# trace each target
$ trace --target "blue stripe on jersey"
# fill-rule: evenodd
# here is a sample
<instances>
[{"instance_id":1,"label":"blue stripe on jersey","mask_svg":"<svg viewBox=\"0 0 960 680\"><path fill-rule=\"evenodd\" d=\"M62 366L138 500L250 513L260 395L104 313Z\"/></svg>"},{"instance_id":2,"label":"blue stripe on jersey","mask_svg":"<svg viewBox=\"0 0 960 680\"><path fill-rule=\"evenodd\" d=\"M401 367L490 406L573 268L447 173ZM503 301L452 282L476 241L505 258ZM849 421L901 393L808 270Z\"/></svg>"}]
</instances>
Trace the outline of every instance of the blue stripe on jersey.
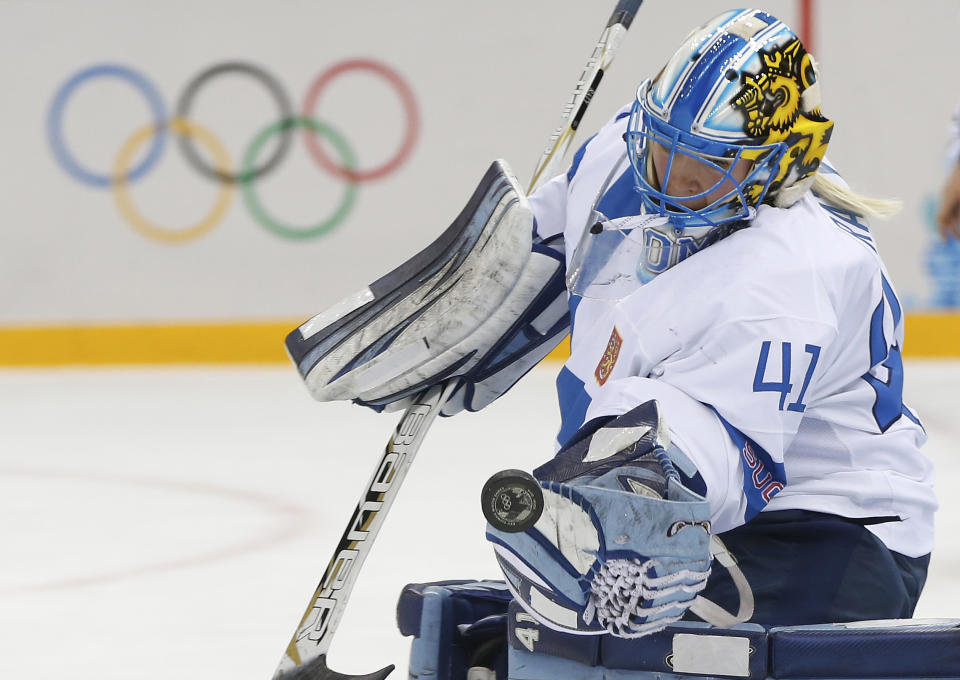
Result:
<instances>
[{"instance_id":1,"label":"blue stripe on jersey","mask_svg":"<svg viewBox=\"0 0 960 680\"><path fill-rule=\"evenodd\" d=\"M588 408L592 400L585 388L585 384L571 371L565 366L558 376L556 382L558 398L561 415L561 427L556 439L562 448L570 439L578 430L583 423Z\"/></svg>"},{"instance_id":2,"label":"blue stripe on jersey","mask_svg":"<svg viewBox=\"0 0 960 680\"><path fill-rule=\"evenodd\" d=\"M916 424L923 427L918 418L904 405L902 396L904 379L901 351L897 341L888 341L884 333L885 308L888 304L895 328L900 324L902 317L902 308L891 286L885 276L881 275L882 296L871 317L869 340L871 367L862 377L874 390L876 397L872 411L880 431L884 432L903 415ZM875 375L872 371L879 366L885 368L887 373L879 372Z\"/></svg>"},{"instance_id":3,"label":"blue stripe on jersey","mask_svg":"<svg viewBox=\"0 0 960 680\"><path fill-rule=\"evenodd\" d=\"M875 377L869 371L861 377L873 388L877 396L873 406L872 411L880 431L884 432L904 414L902 395L904 380L904 374L900 349L896 344L888 348L886 353L878 363L887 369L885 380Z\"/></svg>"},{"instance_id":4,"label":"blue stripe on jersey","mask_svg":"<svg viewBox=\"0 0 960 680\"><path fill-rule=\"evenodd\" d=\"M584 142L581 146L575 153L570 167L567 173L567 179L568 183L572 180L575 175L584 156L587 145L597 136L594 134Z\"/></svg>"},{"instance_id":5,"label":"blue stripe on jersey","mask_svg":"<svg viewBox=\"0 0 960 680\"><path fill-rule=\"evenodd\" d=\"M713 409L731 438L739 449L744 472L743 479L743 491L747 501L747 507L744 518L745 523L756 516L783 487L786 483L785 469L783 464L774 462L769 454L755 442L725 420L717 411Z\"/></svg>"},{"instance_id":6,"label":"blue stripe on jersey","mask_svg":"<svg viewBox=\"0 0 960 680\"><path fill-rule=\"evenodd\" d=\"M642 199L636 188L632 168L628 167L613 183L597 204L596 209L608 219L613 219L627 216L638 215L642 213Z\"/></svg>"},{"instance_id":7,"label":"blue stripe on jersey","mask_svg":"<svg viewBox=\"0 0 960 680\"><path fill-rule=\"evenodd\" d=\"M869 227L863 220L863 216L848 210L834 206L821 200L819 203L822 208L827 211L831 219L838 227L867 245L872 251L877 252Z\"/></svg>"},{"instance_id":8,"label":"blue stripe on jersey","mask_svg":"<svg viewBox=\"0 0 960 680\"><path fill-rule=\"evenodd\" d=\"M869 342L870 348L870 361L871 368L879 364L887 357L888 351L888 346L883 333L883 322L885 303L882 297L871 317Z\"/></svg>"},{"instance_id":9,"label":"blue stripe on jersey","mask_svg":"<svg viewBox=\"0 0 960 680\"><path fill-rule=\"evenodd\" d=\"M574 325L577 309L583 298L577 295L569 295L568 302L570 313L570 329L571 343L574 330Z\"/></svg>"},{"instance_id":10,"label":"blue stripe on jersey","mask_svg":"<svg viewBox=\"0 0 960 680\"><path fill-rule=\"evenodd\" d=\"M564 366L557 379L557 388L561 414L561 428L557 438L560 445L564 446L580 427L592 399L586 391L584 383L571 371ZM632 169L628 167L617 179L600 200L596 209L609 219L631 215L641 214L641 199L635 188ZM571 333L571 339L574 335L577 309L582 298L573 295L569 298Z\"/></svg>"},{"instance_id":11,"label":"blue stripe on jersey","mask_svg":"<svg viewBox=\"0 0 960 680\"><path fill-rule=\"evenodd\" d=\"M904 404L902 406L902 415L906 416L910 420L920 427L926 432L921 422L917 416Z\"/></svg>"},{"instance_id":12,"label":"blue stripe on jersey","mask_svg":"<svg viewBox=\"0 0 960 680\"><path fill-rule=\"evenodd\" d=\"M900 322L902 312L899 301L886 277L881 274L881 280L884 297L889 301L893 315L894 326L898 326Z\"/></svg>"}]
</instances>

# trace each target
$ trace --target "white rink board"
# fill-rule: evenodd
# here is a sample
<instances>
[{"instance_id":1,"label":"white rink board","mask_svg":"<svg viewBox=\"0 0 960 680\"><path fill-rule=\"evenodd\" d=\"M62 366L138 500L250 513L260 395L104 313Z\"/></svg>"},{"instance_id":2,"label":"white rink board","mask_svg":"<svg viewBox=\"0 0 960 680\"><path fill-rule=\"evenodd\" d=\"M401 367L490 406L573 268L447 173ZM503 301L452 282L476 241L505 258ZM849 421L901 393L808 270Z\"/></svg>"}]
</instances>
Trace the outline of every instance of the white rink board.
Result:
<instances>
[{"instance_id":1,"label":"white rink board","mask_svg":"<svg viewBox=\"0 0 960 680\"><path fill-rule=\"evenodd\" d=\"M423 0L396 3L236 0L90 0L5 0L0 3L0 77L5 86L0 137L0 184L5 212L0 231L0 288L13 292L0 307L0 325L306 318L374 279L432 240L457 214L492 158L505 157L523 181L528 177L615 3L497 0L476 4ZM407 162L381 180L360 184L353 209L330 234L308 241L284 239L258 225L237 191L221 221L203 236L176 245L143 236L121 217L110 191L85 185L68 175L52 153L46 122L57 90L78 70L108 61L136 69L153 83L170 112L189 81L209 65L228 60L252 61L276 77L298 111L310 83L323 70L352 58L371 58L397 71L413 91L421 119L420 135ZM929 0L919 12L915 5L864 0L817 3L816 53L823 69L824 112L837 122L829 155L856 188L906 200L902 215L874 230L905 306L922 307L931 296L922 261L932 239L923 222L925 201L942 182L947 125L960 94L951 79L960 14L956 0ZM631 96L640 79L654 73L694 25L730 6L719 0L646 0L581 128L584 138ZM343 133L363 169L384 163L397 149L405 130L401 100L384 81L362 71L339 77L322 96L316 114ZM64 108L61 131L77 161L105 172L131 133L152 119L144 99L129 85L100 78L79 86ZM172 137L155 167L130 188L134 206L153 222L176 229L199 219L212 204L219 186L195 172ZM288 157L254 186L267 211L295 225L308 225L333 212L345 184L318 168L295 133ZM204 85L191 115L218 136L235 164L258 131L278 117L263 86L239 75ZM770 0L764 7L790 23L799 21L796 0Z\"/></svg>"},{"instance_id":2,"label":"white rink board","mask_svg":"<svg viewBox=\"0 0 960 680\"><path fill-rule=\"evenodd\" d=\"M0 678L69 678L73 680L168 680L175 678L262 680L271 676L398 418L347 405L313 403L293 369L0 370L0 546ZM330 665L341 673L365 673L394 662L396 679L405 678L409 643L395 630L394 609L401 587L408 582L498 576L478 506L479 489L490 474L505 467L531 468L550 457L557 418L553 382L556 366L537 368L509 394L485 411L437 421L425 442L361 574L330 652ZM960 477L960 430L955 411L960 362L907 362L906 396L931 433L925 452L936 462L942 507L937 517L939 544L917 616L960 617L960 500L953 491Z\"/></svg>"}]
</instances>

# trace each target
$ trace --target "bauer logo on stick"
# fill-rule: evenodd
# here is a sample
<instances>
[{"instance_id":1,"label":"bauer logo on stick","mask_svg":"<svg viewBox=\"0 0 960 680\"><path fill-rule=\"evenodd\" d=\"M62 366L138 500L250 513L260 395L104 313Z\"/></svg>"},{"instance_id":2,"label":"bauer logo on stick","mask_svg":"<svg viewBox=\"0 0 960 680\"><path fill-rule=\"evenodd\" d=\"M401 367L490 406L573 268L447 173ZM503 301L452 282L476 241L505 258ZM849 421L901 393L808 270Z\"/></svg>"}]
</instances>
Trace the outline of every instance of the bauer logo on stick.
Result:
<instances>
[{"instance_id":1,"label":"bauer logo on stick","mask_svg":"<svg viewBox=\"0 0 960 680\"><path fill-rule=\"evenodd\" d=\"M618 358L623 341L621 336L615 327L614 327L603 355L595 371L595 376L599 385L604 385L612 372Z\"/></svg>"}]
</instances>

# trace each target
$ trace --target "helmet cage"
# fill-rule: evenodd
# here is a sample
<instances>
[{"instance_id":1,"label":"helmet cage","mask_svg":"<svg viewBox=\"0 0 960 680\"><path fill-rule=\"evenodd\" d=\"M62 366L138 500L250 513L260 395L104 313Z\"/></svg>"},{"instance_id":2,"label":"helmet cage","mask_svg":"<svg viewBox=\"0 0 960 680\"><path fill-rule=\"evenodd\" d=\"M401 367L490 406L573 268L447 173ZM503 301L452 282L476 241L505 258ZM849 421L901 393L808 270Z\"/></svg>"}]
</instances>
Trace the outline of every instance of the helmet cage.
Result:
<instances>
[{"instance_id":1,"label":"helmet cage","mask_svg":"<svg viewBox=\"0 0 960 680\"><path fill-rule=\"evenodd\" d=\"M681 231L687 227L717 226L734 221L749 219L766 195L787 145L781 142L759 145L746 145L716 141L685 131L659 119L643 104L649 82L640 85L630 116L626 136L629 158L634 171L635 182L647 213L668 217L675 228ZM694 195L679 196L666 193L675 159L679 154L707 166L711 178L716 178L712 185ZM663 177L658 178L650 158L652 142L662 145L669 155ZM701 208L691 208L689 203L708 196L728 182L732 189ZM742 182L734 178L732 171L739 160L749 160L754 164Z\"/></svg>"}]
</instances>

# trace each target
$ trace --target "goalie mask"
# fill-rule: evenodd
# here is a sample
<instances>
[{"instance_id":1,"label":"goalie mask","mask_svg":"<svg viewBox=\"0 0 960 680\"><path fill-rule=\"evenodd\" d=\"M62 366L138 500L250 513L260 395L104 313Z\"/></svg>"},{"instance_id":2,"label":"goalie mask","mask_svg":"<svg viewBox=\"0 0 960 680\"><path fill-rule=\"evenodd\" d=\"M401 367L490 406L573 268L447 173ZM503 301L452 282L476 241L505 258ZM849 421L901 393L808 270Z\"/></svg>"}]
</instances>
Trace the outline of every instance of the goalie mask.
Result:
<instances>
[{"instance_id":1,"label":"goalie mask","mask_svg":"<svg viewBox=\"0 0 960 680\"><path fill-rule=\"evenodd\" d=\"M822 116L815 63L789 26L759 10L731 10L694 31L653 80L640 84L632 110L625 139L647 222L638 233L620 231L619 240L631 242L639 251L641 259L630 275L642 283L745 224L762 204L788 208L808 189L824 155L834 123Z\"/></svg>"}]
</instances>

